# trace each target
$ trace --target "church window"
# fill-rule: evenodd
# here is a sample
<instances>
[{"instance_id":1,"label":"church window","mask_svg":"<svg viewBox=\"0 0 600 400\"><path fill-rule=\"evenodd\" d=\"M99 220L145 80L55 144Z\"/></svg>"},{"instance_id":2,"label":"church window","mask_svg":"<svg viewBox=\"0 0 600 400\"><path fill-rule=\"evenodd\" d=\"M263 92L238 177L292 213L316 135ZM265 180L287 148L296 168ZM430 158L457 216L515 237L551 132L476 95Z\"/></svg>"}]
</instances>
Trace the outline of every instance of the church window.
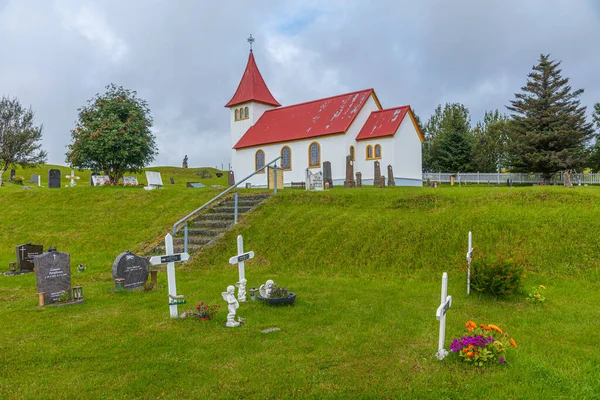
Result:
<instances>
[{"instance_id":1,"label":"church window","mask_svg":"<svg viewBox=\"0 0 600 400\"><path fill-rule=\"evenodd\" d=\"M373 159L373 147L370 145L368 145L366 149L366 156L367 160Z\"/></svg>"},{"instance_id":2,"label":"church window","mask_svg":"<svg viewBox=\"0 0 600 400\"><path fill-rule=\"evenodd\" d=\"M320 167L320 145L316 142L314 142L309 145L309 168L316 168Z\"/></svg>"},{"instance_id":3,"label":"church window","mask_svg":"<svg viewBox=\"0 0 600 400\"><path fill-rule=\"evenodd\" d=\"M248 107L245 107L244 110L244 119L248 119L249 117L249 111Z\"/></svg>"},{"instance_id":4,"label":"church window","mask_svg":"<svg viewBox=\"0 0 600 400\"><path fill-rule=\"evenodd\" d=\"M237 108L235 111L235 121L238 121L239 119L239 111Z\"/></svg>"},{"instance_id":5,"label":"church window","mask_svg":"<svg viewBox=\"0 0 600 400\"><path fill-rule=\"evenodd\" d=\"M354 146L350 146L350 152L351 160L354 161L355 161L355 150Z\"/></svg>"},{"instance_id":6,"label":"church window","mask_svg":"<svg viewBox=\"0 0 600 400\"><path fill-rule=\"evenodd\" d=\"M257 170L265 166L265 154L263 150L258 150L255 154L255 170ZM264 173L264 169L260 172L258 173Z\"/></svg>"},{"instance_id":7,"label":"church window","mask_svg":"<svg viewBox=\"0 0 600 400\"><path fill-rule=\"evenodd\" d=\"M290 147L286 146L282 148L281 153L281 158L282 156L281 163L281 168L284 170L291 170L291 151Z\"/></svg>"},{"instance_id":8,"label":"church window","mask_svg":"<svg viewBox=\"0 0 600 400\"><path fill-rule=\"evenodd\" d=\"M376 144L375 147L375 157L376 159L380 159L381 157L381 146L378 144Z\"/></svg>"}]
</instances>

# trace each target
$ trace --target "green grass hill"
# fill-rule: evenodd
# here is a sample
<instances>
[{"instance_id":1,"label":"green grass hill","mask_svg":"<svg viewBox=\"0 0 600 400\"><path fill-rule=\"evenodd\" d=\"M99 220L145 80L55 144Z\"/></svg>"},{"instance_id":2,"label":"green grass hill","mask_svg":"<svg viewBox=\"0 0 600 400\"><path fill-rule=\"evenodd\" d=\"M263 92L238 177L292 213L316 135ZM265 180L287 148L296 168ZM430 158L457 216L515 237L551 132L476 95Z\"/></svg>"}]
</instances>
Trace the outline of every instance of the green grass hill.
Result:
<instances>
[{"instance_id":1,"label":"green grass hill","mask_svg":"<svg viewBox=\"0 0 600 400\"><path fill-rule=\"evenodd\" d=\"M438 399L507 398L515 399L596 398L600 392L599 352L600 282L598 250L600 246L600 188L533 187L509 188L468 187L335 189L319 193L285 189L247 217L216 244L177 269L177 289L188 301L180 313L202 301L222 306L214 321L169 318L166 272L161 269L155 291L115 292L110 269L116 256L126 250L139 251L166 234L174 222L220 192L209 185L226 186L226 178L202 180L189 169L159 167L165 187L151 192L138 187L89 187L89 173L73 188L52 189L46 187L26 189L8 182L0 190L0 266L7 270L18 244L30 241L71 253L72 284L84 286L85 303L66 307L37 307L35 275L0 276L0 399L81 398L126 399L225 398L398 398ZM448 272L453 304L447 314L446 349L453 338L462 336L466 320L499 325L519 343L508 351L508 363L478 369L450 357L440 362L435 357L439 326L434 314L440 302L440 284L443 271ZM473 231L476 253L519 252L527 262L521 294L502 300L466 293L467 231ZM237 314L248 321L242 328L224 329L227 310L220 293L237 281L237 267L227 263L236 252L236 235L243 234L245 247L257 255L245 265L250 288L271 279L298 294L295 306L271 308L255 302L241 304ZM546 303L538 305L525 302L529 286L546 285ZM186 189L185 181L205 182L207 189ZM48 165L34 173L42 174L42 186L46 186ZM80 262L88 267L82 274L75 269ZM261 333L272 326L281 331Z\"/></svg>"}]
</instances>

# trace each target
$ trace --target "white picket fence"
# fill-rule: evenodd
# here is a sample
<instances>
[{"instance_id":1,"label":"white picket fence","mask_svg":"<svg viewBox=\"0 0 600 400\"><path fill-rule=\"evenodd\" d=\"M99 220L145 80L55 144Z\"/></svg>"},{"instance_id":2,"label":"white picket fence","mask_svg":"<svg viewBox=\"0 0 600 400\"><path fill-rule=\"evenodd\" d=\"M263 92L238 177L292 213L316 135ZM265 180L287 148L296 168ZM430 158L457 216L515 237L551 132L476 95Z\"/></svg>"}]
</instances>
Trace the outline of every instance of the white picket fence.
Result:
<instances>
[{"instance_id":1,"label":"white picket fence","mask_svg":"<svg viewBox=\"0 0 600 400\"><path fill-rule=\"evenodd\" d=\"M433 172L429 173L423 173L423 180L438 181L441 183L450 183L450 176L454 176L455 183L500 184L507 184L509 179L515 184L538 184L542 182L542 174L538 173L458 173ZM570 174L573 185L585 184L592 185L600 184L600 174L591 173L589 174L575 174ZM551 181L551 183L562 184L563 182L562 174L556 174Z\"/></svg>"}]
</instances>

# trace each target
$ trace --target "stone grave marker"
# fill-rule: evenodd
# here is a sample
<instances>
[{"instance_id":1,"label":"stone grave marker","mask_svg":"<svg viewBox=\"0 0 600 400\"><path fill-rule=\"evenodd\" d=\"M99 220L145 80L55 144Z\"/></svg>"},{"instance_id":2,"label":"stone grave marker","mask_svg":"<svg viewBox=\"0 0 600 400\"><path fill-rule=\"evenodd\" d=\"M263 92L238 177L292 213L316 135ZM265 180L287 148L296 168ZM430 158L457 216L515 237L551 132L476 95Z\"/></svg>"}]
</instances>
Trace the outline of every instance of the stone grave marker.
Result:
<instances>
[{"instance_id":1,"label":"stone grave marker","mask_svg":"<svg viewBox=\"0 0 600 400\"><path fill-rule=\"evenodd\" d=\"M105 175L95 174L97 175L93 175L90 177L92 186L99 186L108 185L110 184L110 180L109 176Z\"/></svg>"},{"instance_id":2,"label":"stone grave marker","mask_svg":"<svg viewBox=\"0 0 600 400\"><path fill-rule=\"evenodd\" d=\"M60 188L61 186L61 177L60 170L56 169L50 169L48 172L48 188Z\"/></svg>"},{"instance_id":3,"label":"stone grave marker","mask_svg":"<svg viewBox=\"0 0 600 400\"><path fill-rule=\"evenodd\" d=\"M148 279L149 271L149 263L147 259L136 255L129 250L118 255L113 264L112 271L113 280L118 279L124 279L124 289L132 289L144 286Z\"/></svg>"},{"instance_id":4,"label":"stone grave marker","mask_svg":"<svg viewBox=\"0 0 600 400\"><path fill-rule=\"evenodd\" d=\"M354 180L354 165L353 167L354 162L351 155L347 155L346 158L346 178L344 182L344 187L347 188L351 188L356 187L356 183Z\"/></svg>"},{"instance_id":5,"label":"stone grave marker","mask_svg":"<svg viewBox=\"0 0 600 400\"><path fill-rule=\"evenodd\" d=\"M36 184L39 186L41 185L40 176L40 175L33 174L32 173L31 178L29 183Z\"/></svg>"},{"instance_id":6,"label":"stone grave marker","mask_svg":"<svg viewBox=\"0 0 600 400\"><path fill-rule=\"evenodd\" d=\"M323 178L323 174L321 170L315 173L313 173L308 167L306 170L306 181L305 190L324 190Z\"/></svg>"},{"instance_id":7,"label":"stone grave marker","mask_svg":"<svg viewBox=\"0 0 600 400\"><path fill-rule=\"evenodd\" d=\"M385 178L381 175L380 166L380 162L375 160L374 165L374 186L385 187Z\"/></svg>"},{"instance_id":8,"label":"stone grave marker","mask_svg":"<svg viewBox=\"0 0 600 400\"><path fill-rule=\"evenodd\" d=\"M234 186L235 184L235 180L234 171L230 170L228 173L228 187Z\"/></svg>"},{"instance_id":9,"label":"stone grave marker","mask_svg":"<svg viewBox=\"0 0 600 400\"><path fill-rule=\"evenodd\" d=\"M96 172L92 172L90 175L90 186L95 186L94 177L99 176L100 174Z\"/></svg>"},{"instance_id":10,"label":"stone grave marker","mask_svg":"<svg viewBox=\"0 0 600 400\"><path fill-rule=\"evenodd\" d=\"M12 181L13 180L16 173L15 169L12 169L10 170L9 181Z\"/></svg>"},{"instance_id":11,"label":"stone grave marker","mask_svg":"<svg viewBox=\"0 0 600 400\"><path fill-rule=\"evenodd\" d=\"M388 171L388 186L395 186L395 179L394 177L392 165L388 165L387 169Z\"/></svg>"},{"instance_id":12,"label":"stone grave marker","mask_svg":"<svg viewBox=\"0 0 600 400\"><path fill-rule=\"evenodd\" d=\"M145 172L146 175L147 181L148 186L145 186L144 189L148 190L152 190L163 186L162 178L160 172L148 171Z\"/></svg>"},{"instance_id":13,"label":"stone grave marker","mask_svg":"<svg viewBox=\"0 0 600 400\"><path fill-rule=\"evenodd\" d=\"M361 188L362 186L362 173L360 172L356 172L356 186L357 188Z\"/></svg>"},{"instance_id":14,"label":"stone grave marker","mask_svg":"<svg viewBox=\"0 0 600 400\"><path fill-rule=\"evenodd\" d=\"M325 185L329 188L333 188L332 172L331 167L331 162L327 161L326 161L324 162L323 163L323 177L324 185Z\"/></svg>"},{"instance_id":15,"label":"stone grave marker","mask_svg":"<svg viewBox=\"0 0 600 400\"><path fill-rule=\"evenodd\" d=\"M67 253L54 251L41 254L34 258L37 289L39 294L43 293L44 304L50 304L58 302L60 297L64 292L68 293L68 299L71 300L71 285L70 262L70 255Z\"/></svg>"},{"instance_id":16,"label":"stone grave marker","mask_svg":"<svg viewBox=\"0 0 600 400\"><path fill-rule=\"evenodd\" d=\"M203 184L198 182L186 182L186 188L204 188L207 187Z\"/></svg>"},{"instance_id":17,"label":"stone grave marker","mask_svg":"<svg viewBox=\"0 0 600 400\"><path fill-rule=\"evenodd\" d=\"M28 243L16 246L17 267L21 271L33 271L34 267L34 257L43 254L43 245L37 245Z\"/></svg>"},{"instance_id":18,"label":"stone grave marker","mask_svg":"<svg viewBox=\"0 0 600 400\"><path fill-rule=\"evenodd\" d=\"M133 176L123 176L123 185L126 186L137 186L138 184L138 182L137 177Z\"/></svg>"},{"instance_id":19,"label":"stone grave marker","mask_svg":"<svg viewBox=\"0 0 600 400\"><path fill-rule=\"evenodd\" d=\"M169 178L170 182L170 184L175 184L174 178Z\"/></svg>"},{"instance_id":20,"label":"stone grave marker","mask_svg":"<svg viewBox=\"0 0 600 400\"><path fill-rule=\"evenodd\" d=\"M452 297L447 295L448 277L447 273L444 271L442 278L441 299L441 303L436 312L436 319L440 321L440 325L438 347L438 351L435 356L440 360L444 359L448 355L448 351L444 349L445 336L446 316L447 310L451 307L452 301Z\"/></svg>"}]
</instances>

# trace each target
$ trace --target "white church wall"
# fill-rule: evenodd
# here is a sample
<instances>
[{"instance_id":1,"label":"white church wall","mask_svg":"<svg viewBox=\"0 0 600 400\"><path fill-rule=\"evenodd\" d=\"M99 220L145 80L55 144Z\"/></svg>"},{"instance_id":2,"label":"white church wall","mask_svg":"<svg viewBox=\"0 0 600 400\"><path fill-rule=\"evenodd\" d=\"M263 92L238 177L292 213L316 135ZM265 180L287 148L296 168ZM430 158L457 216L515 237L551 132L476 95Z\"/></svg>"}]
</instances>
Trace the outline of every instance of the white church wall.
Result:
<instances>
[{"instance_id":1,"label":"white church wall","mask_svg":"<svg viewBox=\"0 0 600 400\"><path fill-rule=\"evenodd\" d=\"M394 155L395 151L394 141L392 137L384 137L378 138L358 141L355 166L355 172L361 172L363 184L367 184L372 185L374 177L374 162L379 160L381 173L387 177L387 165L392 164L395 171L395 167L394 165L395 159ZM366 150L369 145L373 147L373 156L374 154L375 145L381 145L381 158L368 160L366 156Z\"/></svg>"},{"instance_id":2,"label":"white church wall","mask_svg":"<svg viewBox=\"0 0 600 400\"><path fill-rule=\"evenodd\" d=\"M414 186L422 186L422 161L421 142L416 129L409 115L407 115L402 122L395 136L395 162L394 173L397 185Z\"/></svg>"},{"instance_id":3,"label":"white church wall","mask_svg":"<svg viewBox=\"0 0 600 400\"><path fill-rule=\"evenodd\" d=\"M247 102L230 108L230 128L232 143L232 147L238 142L246 131L268 110L275 107L255 102ZM249 118L236 121L235 118L235 110L244 109L244 107L248 107L249 114Z\"/></svg>"}]
</instances>

